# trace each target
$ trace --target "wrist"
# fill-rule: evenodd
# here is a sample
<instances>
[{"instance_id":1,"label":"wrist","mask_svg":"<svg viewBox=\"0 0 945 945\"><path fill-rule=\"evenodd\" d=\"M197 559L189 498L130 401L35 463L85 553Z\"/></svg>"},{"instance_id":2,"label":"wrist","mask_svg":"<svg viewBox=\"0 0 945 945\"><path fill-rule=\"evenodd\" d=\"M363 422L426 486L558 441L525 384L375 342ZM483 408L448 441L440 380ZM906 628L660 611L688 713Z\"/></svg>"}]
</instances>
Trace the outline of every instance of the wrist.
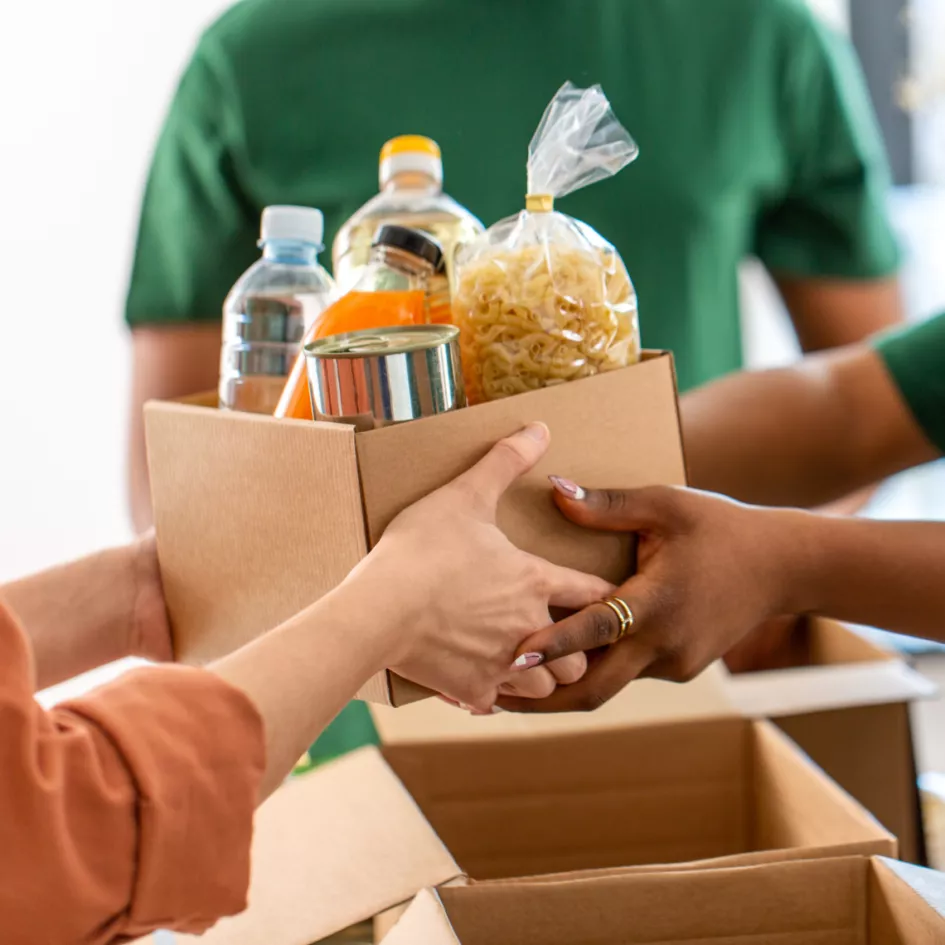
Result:
<instances>
[{"instance_id":1,"label":"wrist","mask_svg":"<svg viewBox=\"0 0 945 945\"><path fill-rule=\"evenodd\" d=\"M156 662L165 662L173 660L173 648L154 531L138 537L128 548L133 589L130 654Z\"/></svg>"},{"instance_id":2,"label":"wrist","mask_svg":"<svg viewBox=\"0 0 945 945\"><path fill-rule=\"evenodd\" d=\"M769 520L765 525L765 535L771 552L778 607L776 613L798 615L817 612L817 581L823 567L823 542L820 534L824 521L822 516L802 510L784 509L772 509L764 511Z\"/></svg>"},{"instance_id":3,"label":"wrist","mask_svg":"<svg viewBox=\"0 0 945 945\"><path fill-rule=\"evenodd\" d=\"M351 637L351 641L365 658L367 667L373 675L396 664L407 646L411 621L408 609L400 593L391 593L384 587L372 586L373 582L361 577L359 568L323 600L331 612L331 622Z\"/></svg>"}]
</instances>

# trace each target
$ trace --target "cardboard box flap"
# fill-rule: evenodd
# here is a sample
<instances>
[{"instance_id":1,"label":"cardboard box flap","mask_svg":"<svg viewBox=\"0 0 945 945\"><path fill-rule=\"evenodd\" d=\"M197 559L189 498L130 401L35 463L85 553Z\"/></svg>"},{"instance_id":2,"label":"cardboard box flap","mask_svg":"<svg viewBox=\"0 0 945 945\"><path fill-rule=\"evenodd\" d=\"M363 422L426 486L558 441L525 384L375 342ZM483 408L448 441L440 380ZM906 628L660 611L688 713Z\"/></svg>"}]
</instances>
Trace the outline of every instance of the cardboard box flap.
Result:
<instances>
[{"instance_id":1,"label":"cardboard box flap","mask_svg":"<svg viewBox=\"0 0 945 945\"><path fill-rule=\"evenodd\" d=\"M383 945L442 945L460 945L460 941L456 936L440 897L434 889L424 889L416 897L388 935L383 938Z\"/></svg>"},{"instance_id":2,"label":"cardboard box flap","mask_svg":"<svg viewBox=\"0 0 945 945\"><path fill-rule=\"evenodd\" d=\"M271 418L177 403L151 402L145 406L145 421L160 563L178 659L201 664L224 655L303 609L336 586L361 559L366 549L353 428L335 424L319 424L324 435L312 437L312 424L295 421L271 422ZM335 550L331 557L319 553L327 543ZM243 586L253 588L253 594L233 593Z\"/></svg>"},{"instance_id":3,"label":"cardboard box flap","mask_svg":"<svg viewBox=\"0 0 945 945\"><path fill-rule=\"evenodd\" d=\"M357 445L369 540L373 545L397 513L464 471L481 458L499 439L538 419L547 423L552 433L551 448L540 464L511 487L499 507L498 524L514 544L558 564L592 572L613 581L625 580L631 559L631 536L609 533L592 534L564 520L549 498L548 474L565 475L588 486L633 487L658 483L684 485L686 481L676 400L665 393L674 387L672 357L661 353L627 370L605 373L579 382L475 406L475 423L462 411L357 435ZM612 421L605 425L601 403L626 402L626 410L612 411ZM587 423L593 415L601 422Z\"/></svg>"},{"instance_id":4,"label":"cardboard box flap","mask_svg":"<svg viewBox=\"0 0 945 945\"><path fill-rule=\"evenodd\" d=\"M945 873L886 858L876 858L874 862L877 881L882 890L890 912L900 925L908 928L917 923L925 927L930 914L945 918ZM901 895L904 887L916 895ZM916 903L916 896L921 900L923 904ZM941 925L939 924L939 936L941 936ZM945 941L940 937L934 941Z\"/></svg>"},{"instance_id":5,"label":"cardboard box flap","mask_svg":"<svg viewBox=\"0 0 945 945\"><path fill-rule=\"evenodd\" d=\"M899 657L895 652L881 647L858 631L854 626L828 618L820 617L809 617L806 622L807 643L811 665L830 665L878 661L883 660L895 660Z\"/></svg>"},{"instance_id":6,"label":"cardboard box flap","mask_svg":"<svg viewBox=\"0 0 945 945\"><path fill-rule=\"evenodd\" d=\"M540 715L522 715L507 713L477 718L436 699L396 709L372 704L371 709L382 743L391 745L446 741L483 740L557 735L608 730L663 722L728 717L737 715L725 691L723 671L719 665L713 665L697 679L685 685L676 685L654 680L640 680L632 683L610 702L596 712Z\"/></svg>"},{"instance_id":7,"label":"cardboard box flap","mask_svg":"<svg viewBox=\"0 0 945 945\"><path fill-rule=\"evenodd\" d=\"M460 875L459 869L413 801L376 749L360 750L314 772L286 783L257 812L252 851L252 869L248 909L239 916L223 920L199 939L180 937L179 942L197 942L204 945L309 945L413 897L418 889L446 882Z\"/></svg>"},{"instance_id":8,"label":"cardboard box flap","mask_svg":"<svg viewBox=\"0 0 945 945\"><path fill-rule=\"evenodd\" d=\"M384 941L384 945L457 945L573 945L577 942L630 945L764 945L808 945L813 942L859 945L867 906L867 876L871 861L864 858L841 859L772 864L757 868L642 874L512 886L475 885L459 889L445 889L419 897Z\"/></svg>"},{"instance_id":9,"label":"cardboard box flap","mask_svg":"<svg viewBox=\"0 0 945 945\"><path fill-rule=\"evenodd\" d=\"M728 696L737 709L748 717L771 718L857 706L880 705L930 698L936 694L936 685L899 661L886 659L876 662L861 662L844 665L802 667L729 677L726 686Z\"/></svg>"},{"instance_id":10,"label":"cardboard box flap","mask_svg":"<svg viewBox=\"0 0 945 945\"><path fill-rule=\"evenodd\" d=\"M813 763L802 765L796 763L798 748L769 722L760 722L754 726L754 779L757 821L755 825L754 848L761 850L800 848L818 845L842 845L858 838L872 838L876 844L869 852L879 854L896 853L896 840L869 813Z\"/></svg>"},{"instance_id":11,"label":"cardboard box flap","mask_svg":"<svg viewBox=\"0 0 945 945\"><path fill-rule=\"evenodd\" d=\"M942 895L945 876L880 858L851 857L828 860L770 864L749 868L567 877L539 884L524 882L514 886L479 885L422 892L383 942L387 945L572 945L576 942L637 945L812 945L938 945L945 940L945 913Z\"/></svg>"}]
</instances>

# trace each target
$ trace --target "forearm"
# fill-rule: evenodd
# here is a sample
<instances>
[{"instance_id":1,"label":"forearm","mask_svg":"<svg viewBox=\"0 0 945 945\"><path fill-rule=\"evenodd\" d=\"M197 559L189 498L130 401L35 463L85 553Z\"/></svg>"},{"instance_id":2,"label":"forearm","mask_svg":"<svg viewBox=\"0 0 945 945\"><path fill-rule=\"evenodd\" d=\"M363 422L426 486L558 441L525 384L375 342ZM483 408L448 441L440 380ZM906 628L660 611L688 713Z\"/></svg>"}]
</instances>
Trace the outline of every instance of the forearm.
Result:
<instances>
[{"instance_id":1,"label":"forearm","mask_svg":"<svg viewBox=\"0 0 945 945\"><path fill-rule=\"evenodd\" d=\"M387 665L391 640L395 638L402 615L396 606L382 606L365 595L362 584L359 594L345 585L269 633L213 665L212 669L228 682L246 692L264 719L267 750L267 765L262 789L264 798L279 785L301 755L364 684Z\"/></svg>"},{"instance_id":2,"label":"forearm","mask_svg":"<svg viewBox=\"0 0 945 945\"><path fill-rule=\"evenodd\" d=\"M795 366L781 370L736 374L686 395L680 405L691 484L697 488L722 493L753 504L812 507L832 502L898 472L935 458L935 452L917 427L881 358L869 347L859 346L809 358Z\"/></svg>"},{"instance_id":3,"label":"forearm","mask_svg":"<svg viewBox=\"0 0 945 945\"><path fill-rule=\"evenodd\" d=\"M736 374L682 397L681 414L690 483L695 488L725 494L753 504L812 506L828 502L865 484L851 464L842 408L831 395L829 377L808 366L804 371L794 368L764 372Z\"/></svg>"},{"instance_id":4,"label":"forearm","mask_svg":"<svg viewBox=\"0 0 945 945\"><path fill-rule=\"evenodd\" d=\"M139 542L131 545L104 551L3 586L0 592L25 629L31 641L37 672L37 688L42 689L95 667L134 654L135 618L145 571L151 565L141 557L146 553Z\"/></svg>"},{"instance_id":5,"label":"forearm","mask_svg":"<svg viewBox=\"0 0 945 945\"><path fill-rule=\"evenodd\" d=\"M923 522L891 522L827 517L798 512L777 512L765 513L772 516L770 535L778 544L786 590L787 611L801 613L811 613L945 642L945 523Z\"/></svg>"}]
</instances>

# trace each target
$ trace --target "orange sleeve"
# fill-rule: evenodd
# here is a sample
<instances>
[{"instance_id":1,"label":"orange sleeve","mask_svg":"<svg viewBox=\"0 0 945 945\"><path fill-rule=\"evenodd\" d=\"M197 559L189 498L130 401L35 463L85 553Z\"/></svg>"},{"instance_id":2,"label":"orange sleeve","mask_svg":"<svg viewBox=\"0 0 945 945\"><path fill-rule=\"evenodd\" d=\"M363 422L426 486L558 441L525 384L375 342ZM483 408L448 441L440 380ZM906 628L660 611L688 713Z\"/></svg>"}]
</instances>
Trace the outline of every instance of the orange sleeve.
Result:
<instances>
[{"instance_id":1,"label":"orange sleeve","mask_svg":"<svg viewBox=\"0 0 945 945\"><path fill-rule=\"evenodd\" d=\"M265 764L263 722L248 697L207 671L176 666L139 669L82 698L44 712L34 699L32 655L23 632L0 602L0 936L5 945L103 945L161 928L200 933L222 916L242 911L246 904L252 819Z\"/></svg>"}]
</instances>

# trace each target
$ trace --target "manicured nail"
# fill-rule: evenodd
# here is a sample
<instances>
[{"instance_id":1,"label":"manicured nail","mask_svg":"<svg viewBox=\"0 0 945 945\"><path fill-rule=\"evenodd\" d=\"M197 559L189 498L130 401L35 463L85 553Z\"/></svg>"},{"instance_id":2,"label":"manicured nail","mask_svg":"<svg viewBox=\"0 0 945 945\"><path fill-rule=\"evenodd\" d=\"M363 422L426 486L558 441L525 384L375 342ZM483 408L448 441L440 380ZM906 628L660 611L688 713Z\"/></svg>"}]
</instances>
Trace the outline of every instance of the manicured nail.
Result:
<instances>
[{"instance_id":1,"label":"manicured nail","mask_svg":"<svg viewBox=\"0 0 945 945\"><path fill-rule=\"evenodd\" d=\"M523 671L534 668L541 665L544 661L544 655L540 653L524 653L516 659L512 665L513 670Z\"/></svg>"},{"instance_id":2,"label":"manicured nail","mask_svg":"<svg viewBox=\"0 0 945 945\"><path fill-rule=\"evenodd\" d=\"M503 713L504 710L498 706L494 705L491 709L491 714L499 714Z\"/></svg>"},{"instance_id":3,"label":"manicured nail","mask_svg":"<svg viewBox=\"0 0 945 945\"><path fill-rule=\"evenodd\" d=\"M586 499L587 492L576 483L568 479L551 475L549 479L556 490L567 498L576 501L582 501Z\"/></svg>"},{"instance_id":4,"label":"manicured nail","mask_svg":"<svg viewBox=\"0 0 945 945\"><path fill-rule=\"evenodd\" d=\"M543 423L538 422L530 424L523 429L523 435L539 442L544 442L548 440L550 436L550 432L548 427Z\"/></svg>"}]
</instances>

